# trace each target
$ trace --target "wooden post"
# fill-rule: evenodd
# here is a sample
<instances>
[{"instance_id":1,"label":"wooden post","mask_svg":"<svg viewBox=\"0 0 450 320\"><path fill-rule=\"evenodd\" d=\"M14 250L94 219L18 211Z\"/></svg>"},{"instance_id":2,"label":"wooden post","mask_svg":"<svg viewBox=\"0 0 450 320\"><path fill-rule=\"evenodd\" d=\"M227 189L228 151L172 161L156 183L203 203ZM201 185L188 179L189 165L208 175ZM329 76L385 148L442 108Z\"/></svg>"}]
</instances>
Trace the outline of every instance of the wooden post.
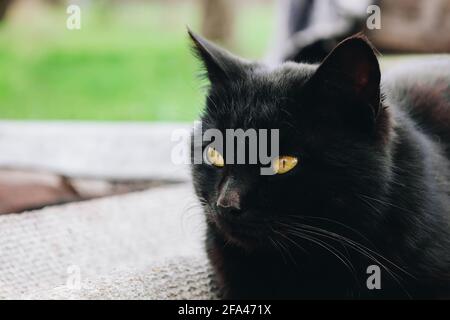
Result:
<instances>
[{"instance_id":1,"label":"wooden post","mask_svg":"<svg viewBox=\"0 0 450 320\"><path fill-rule=\"evenodd\" d=\"M201 0L202 20L201 31L202 35L209 39L220 43L230 47L232 43L233 28L234 20L233 1L229 0Z\"/></svg>"},{"instance_id":2,"label":"wooden post","mask_svg":"<svg viewBox=\"0 0 450 320\"><path fill-rule=\"evenodd\" d=\"M0 3L0 21L4 19L6 15L6 13L11 4L12 4L13 0L1 0Z\"/></svg>"}]
</instances>

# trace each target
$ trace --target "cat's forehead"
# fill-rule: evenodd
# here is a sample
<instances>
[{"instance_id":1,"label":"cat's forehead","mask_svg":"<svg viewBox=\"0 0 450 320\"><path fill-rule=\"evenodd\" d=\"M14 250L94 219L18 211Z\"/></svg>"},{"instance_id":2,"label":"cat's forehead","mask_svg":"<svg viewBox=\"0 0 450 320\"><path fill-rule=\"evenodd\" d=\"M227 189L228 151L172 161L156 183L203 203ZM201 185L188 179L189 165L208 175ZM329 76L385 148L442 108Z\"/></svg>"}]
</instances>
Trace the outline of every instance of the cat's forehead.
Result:
<instances>
[{"instance_id":1,"label":"cat's forehead","mask_svg":"<svg viewBox=\"0 0 450 320\"><path fill-rule=\"evenodd\" d=\"M308 64L290 62L286 62L279 65L274 66L266 65L260 65L254 69L254 74L258 74L268 81L271 82L279 83L295 81L301 82L305 82L314 74L317 69L318 65Z\"/></svg>"},{"instance_id":2,"label":"cat's forehead","mask_svg":"<svg viewBox=\"0 0 450 320\"><path fill-rule=\"evenodd\" d=\"M296 103L292 100L296 92L301 90L303 86L314 73L316 68L315 66L292 63L286 63L275 68L269 68L265 66L259 66L251 71L246 78L234 83L215 92L208 98L208 108L205 116L209 119L210 124L224 128L276 128L280 126L280 122L285 120L289 115L289 109Z\"/></svg>"}]
</instances>

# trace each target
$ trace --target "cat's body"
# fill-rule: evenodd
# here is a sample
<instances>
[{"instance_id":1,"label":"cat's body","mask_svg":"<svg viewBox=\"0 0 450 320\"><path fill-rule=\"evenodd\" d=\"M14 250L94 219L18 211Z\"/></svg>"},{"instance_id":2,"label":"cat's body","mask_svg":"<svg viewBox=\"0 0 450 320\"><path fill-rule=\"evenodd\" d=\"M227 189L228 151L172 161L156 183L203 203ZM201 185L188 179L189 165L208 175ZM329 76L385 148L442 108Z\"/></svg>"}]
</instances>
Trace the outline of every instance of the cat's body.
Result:
<instances>
[{"instance_id":1,"label":"cat's body","mask_svg":"<svg viewBox=\"0 0 450 320\"><path fill-rule=\"evenodd\" d=\"M232 165L219 169L203 164L193 166L194 186L204 206L208 224L206 248L225 298L450 298L450 57L424 63L423 70L400 69L392 73L380 84L378 64L368 44L362 38L353 38L344 42L319 66L288 63L270 71L263 66L238 60L194 35L199 55L204 61L212 84L206 109L202 121L204 128L243 128L280 128L280 153L298 156L299 166L284 176L259 176L254 166ZM367 280L373 273L373 264L381 269L381 289L368 289ZM230 193L239 199L238 210L221 207L218 199ZM386 95L382 102L381 93Z\"/></svg>"}]
</instances>

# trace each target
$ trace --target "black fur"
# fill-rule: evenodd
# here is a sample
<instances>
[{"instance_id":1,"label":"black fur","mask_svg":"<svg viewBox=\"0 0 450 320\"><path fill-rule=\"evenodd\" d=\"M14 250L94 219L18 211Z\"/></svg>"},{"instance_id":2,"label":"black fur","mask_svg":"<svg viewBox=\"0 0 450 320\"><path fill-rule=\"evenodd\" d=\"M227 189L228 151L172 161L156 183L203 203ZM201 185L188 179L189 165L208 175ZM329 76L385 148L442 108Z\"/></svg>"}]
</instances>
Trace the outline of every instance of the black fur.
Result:
<instances>
[{"instance_id":1,"label":"black fur","mask_svg":"<svg viewBox=\"0 0 450 320\"><path fill-rule=\"evenodd\" d=\"M204 164L192 165L195 190L204 208L207 222L207 252L217 274L224 298L450 298L450 175L449 171L450 127L443 119L450 119L450 58L443 58L436 63L446 72L426 75L426 80L419 71L411 77L422 81L408 81L392 73L390 80L381 82L377 56L365 38L359 35L345 40L319 65L285 63L272 71L263 65L242 60L190 32L196 52L204 63L211 84L202 118L203 129L252 128L280 128L280 154L297 156L300 164L286 175L261 176L256 165L226 165L223 169ZM229 183L239 197L241 205L238 213L217 206L217 198L225 183ZM367 269L371 264L381 267L381 290L369 290L366 285ZM440 83L439 87L425 84Z\"/></svg>"}]
</instances>

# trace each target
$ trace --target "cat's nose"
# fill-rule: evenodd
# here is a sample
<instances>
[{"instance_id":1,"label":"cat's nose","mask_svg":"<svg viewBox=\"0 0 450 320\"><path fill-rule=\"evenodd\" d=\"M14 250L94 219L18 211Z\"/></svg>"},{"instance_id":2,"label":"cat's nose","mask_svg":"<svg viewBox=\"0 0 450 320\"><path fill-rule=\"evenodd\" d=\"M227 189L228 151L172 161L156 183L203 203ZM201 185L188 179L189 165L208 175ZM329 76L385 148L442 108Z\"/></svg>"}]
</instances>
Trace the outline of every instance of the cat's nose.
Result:
<instances>
[{"instance_id":1,"label":"cat's nose","mask_svg":"<svg viewBox=\"0 0 450 320\"><path fill-rule=\"evenodd\" d=\"M216 205L224 213L233 213L235 214L240 212L242 208L242 189L239 182L238 182L232 178L228 178L223 184L220 190Z\"/></svg>"},{"instance_id":2,"label":"cat's nose","mask_svg":"<svg viewBox=\"0 0 450 320\"><path fill-rule=\"evenodd\" d=\"M217 206L223 209L234 210L241 210L241 205L240 196L237 191L233 190L225 193L221 193L217 201Z\"/></svg>"}]
</instances>

